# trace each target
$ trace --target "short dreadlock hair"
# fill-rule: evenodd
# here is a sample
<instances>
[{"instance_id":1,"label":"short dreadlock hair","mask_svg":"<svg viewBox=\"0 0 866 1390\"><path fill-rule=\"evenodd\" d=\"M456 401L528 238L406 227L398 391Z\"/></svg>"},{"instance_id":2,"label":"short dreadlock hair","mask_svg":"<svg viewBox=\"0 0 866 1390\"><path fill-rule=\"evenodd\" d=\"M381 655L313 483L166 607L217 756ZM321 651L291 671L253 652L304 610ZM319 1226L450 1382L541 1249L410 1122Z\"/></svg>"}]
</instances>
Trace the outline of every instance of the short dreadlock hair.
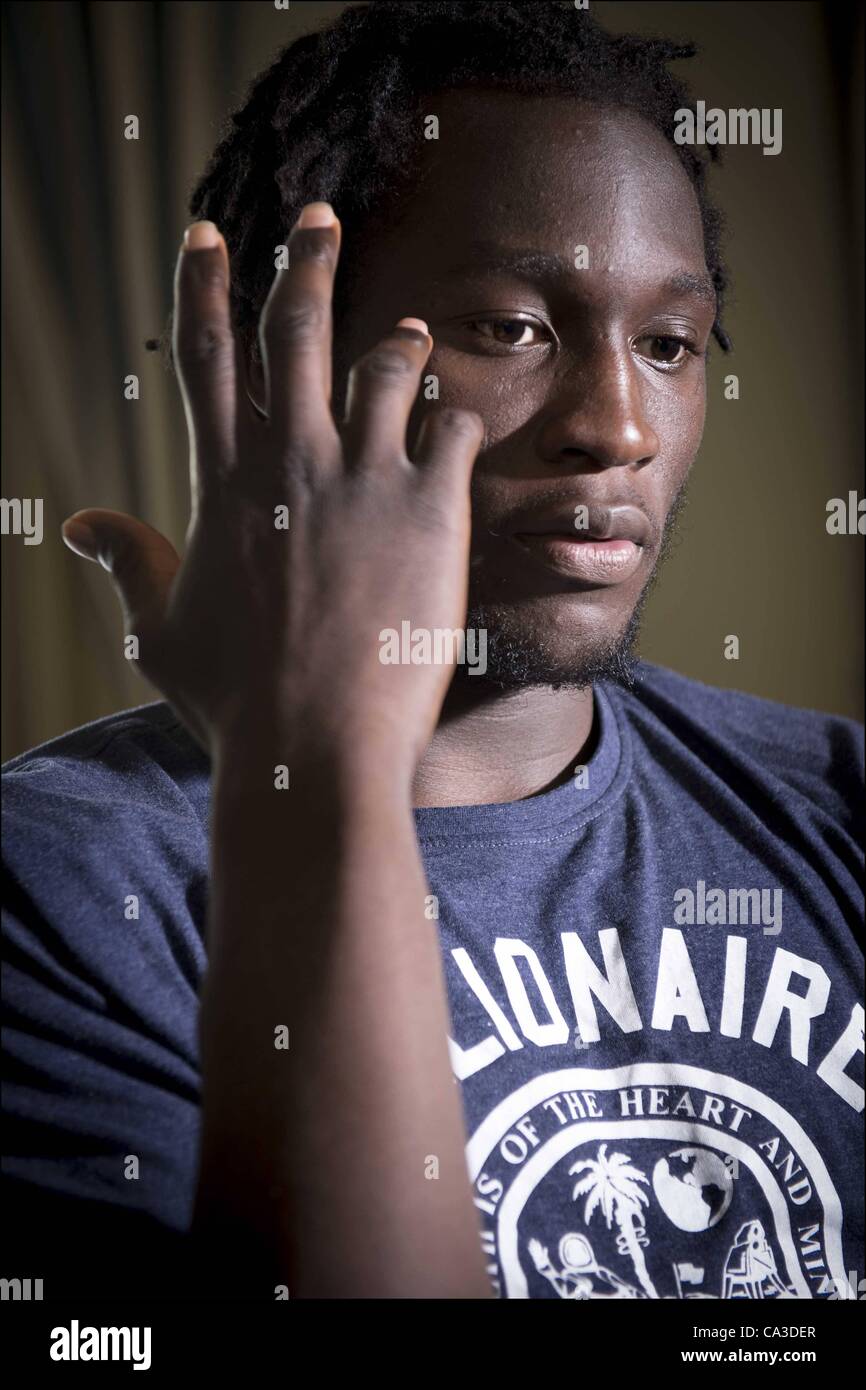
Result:
<instances>
[{"instance_id":1,"label":"short dreadlock hair","mask_svg":"<svg viewBox=\"0 0 866 1390\"><path fill-rule=\"evenodd\" d=\"M334 317L338 323L351 277L351 245L362 238L375 210L411 190L424 148L423 121L430 95L457 87L494 87L529 95L563 94L598 104L631 108L655 126L673 145L694 187L702 221L707 267L718 296L713 335L725 352L732 346L720 320L728 277L719 252L724 217L707 196L707 159L718 160L718 146L708 146L708 154L673 141L676 111L693 108L688 87L667 70L669 61L695 56L694 43L609 33L586 11L556 0L511 3L494 0L375 0L346 8L329 27L297 39L253 82L244 105L231 117L189 201L192 218L213 220L226 241L232 265L230 296L233 324L246 350L256 352L257 321L273 280L275 247L284 243L304 204L320 200L333 203L341 223L343 248L334 291ZM147 344L170 352L170 322L162 338Z\"/></svg>"}]
</instances>

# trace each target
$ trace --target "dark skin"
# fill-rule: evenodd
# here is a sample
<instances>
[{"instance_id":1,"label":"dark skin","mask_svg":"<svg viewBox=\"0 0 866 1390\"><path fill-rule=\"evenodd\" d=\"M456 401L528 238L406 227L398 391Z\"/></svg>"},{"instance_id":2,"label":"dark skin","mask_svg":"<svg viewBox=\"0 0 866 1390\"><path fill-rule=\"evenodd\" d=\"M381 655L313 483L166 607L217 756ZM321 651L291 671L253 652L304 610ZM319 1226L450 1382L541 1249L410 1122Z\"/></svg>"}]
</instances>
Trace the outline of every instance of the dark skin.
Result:
<instances>
[{"instance_id":1,"label":"dark skin","mask_svg":"<svg viewBox=\"0 0 866 1390\"><path fill-rule=\"evenodd\" d=\"M441 665L383 665L378 656L382 628L461 628L469 601L485 603L497 621L560 662L609 642L624 627L652 571L664 520L697 450L704 415L703 353L713 320L712 300L681 285L706 281L697 204L674 154L640 119L568 103L476 93L430 98L445 131L404 226L372 237L360 271L365 296L350 309L333 350L330 308L341 233L327 204L308 207L289 237L289 269L277 273L259 324L264 366L258 414L228 309L229 255L213 224L195 224L178 258L173 350L189 429L193 508L183 562L166 539L136 519L102 511L79 512L63 529L69 544L110 571L140 650L140 665L212 757L207 973L200 1002L201 1148L192 1235L204 1248L213 1277L270 1302L276 1282L298 1297L491 1296L465 1162L464 1118L445 1042L450 1023L438 935L425 914L426 883L411 806L520 799L553 783L592 742L591 689L500 691ZM628 571L565 579L523 544L539 504L568 513L585 502L603 518L626 517L635 534ZM591 269L568 269L554 281L450 272L480 234L558 257L587 244ZM550 338L509 355L465 325L481 316L545 320ZM675 372L658 362L658 343L688 331L697 345ZM439 404L417 402L423 374L440 377ZM291 1046L276 1050L273 1030L290 1028ZM274 525L281 507L292 517L289 530Z\"/></svg>"},{"instance_id":2,"label":"dark skin","mask_svg":"<svg viewBox=\"0 0 866 1390\"><path fill-rule=\"evenodd\" d=\"M705 354L715 314L715 294L706 269L700 216L691 184L669 143L643 120L620 110L603 112L568 99L524 98L496 91L457 91L428 97L424 109L440 116L440 139L427 145L424 179L399 227L378 228L363 247L357 279L364 296L351 303L335 347L334 399L341 409L349 366L405 312L425 319L435 342L425 372L438 375L440 402L478 412L485 424L484 443L473 471L470 598L496 604L492 615L526 641L540 641L567 667L572 654L622 630L655 566L665 519L698 451L705 416ZM545 790L585 756L592 723L591 691L538 685L508 693L471 679L455 683L413 783L416 806L440 806L513 801ZM641 563L629 581L588 591L540 573L505 539L511 517L547 497L568 504L625 502L642 509L650 525ZM471 248L482 239L506 250L530 249L565 260L559 273L491 269L492 253ZM409 452L427 405L420 399L409 422ZM588 246L589 267L574 269L572 247ZM679 276L694 279L672 291L667 283ZM262 400L255 373L251 391Z\"/></svg>"}]
</instances>

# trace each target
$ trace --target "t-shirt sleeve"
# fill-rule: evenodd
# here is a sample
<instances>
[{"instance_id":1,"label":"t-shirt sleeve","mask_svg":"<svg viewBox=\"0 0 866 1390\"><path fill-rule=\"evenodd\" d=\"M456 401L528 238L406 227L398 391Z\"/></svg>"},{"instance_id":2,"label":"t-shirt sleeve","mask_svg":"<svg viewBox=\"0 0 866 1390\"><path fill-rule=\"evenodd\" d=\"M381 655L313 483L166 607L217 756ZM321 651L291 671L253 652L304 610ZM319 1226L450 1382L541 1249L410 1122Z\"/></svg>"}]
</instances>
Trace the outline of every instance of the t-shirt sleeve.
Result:
<instances>
[{"instance_id":1,"label":"t-shirt sleeve","mask_svg":"<svg viewBox=\"0 0 866 1390\"><path fill-rule=\"evenodd\" d=\"M843 716L790 706L739 691L711 687L649 663L639 663L641 702L657 716L664 728L677 734L699 757L710 772L724 768L726 776L735 780L740 769L752 780L759 771L769 798L782 808L789 806L792 791L811 807L825 828L838 827L861 843L864 826L864 725Z\"/></svg>"},{"instance_id":2,"label":"t-shirt sleeve","mask_svg":"<svg viewBox=\"0 0 866 1390\"><path fill-rule=\"evenodd\" d=\"M3 778L3 1167L7 1218L7 1263L19 1246L33 1277L42 1277L36 1263L62 1281L74 1271L75 1285L118 1282L110 1262L120 1248L137 1251L130 1273L144 1278L148 1266L182 1243L191 1219L198 1143L199 1095L197 999L205 961L203 933L208 835L192 790L201 783L201 768L190 778L189 747L160 720L130 718L79 732L9 764Z\"/></svg>"}]
</instances>

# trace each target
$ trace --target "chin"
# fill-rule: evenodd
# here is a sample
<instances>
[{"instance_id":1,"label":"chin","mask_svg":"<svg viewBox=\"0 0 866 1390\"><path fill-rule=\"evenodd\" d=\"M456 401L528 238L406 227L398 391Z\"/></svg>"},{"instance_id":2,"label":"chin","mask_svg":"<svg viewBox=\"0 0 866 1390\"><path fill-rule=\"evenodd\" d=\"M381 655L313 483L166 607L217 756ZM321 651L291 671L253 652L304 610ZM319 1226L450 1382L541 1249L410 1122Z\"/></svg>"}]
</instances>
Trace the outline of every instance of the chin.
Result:
<instances>
[{"instance_id":1,"label":"chin","mask_svg":"<svg viewBox=\"0 0 866 1390\"><path fill-rule=\"evenodd\" d=\"M487 684L503 689L517 689L536 686L585 688L599 680L610 680L629 685L634 681L635 646L639 632L641 604L621 617L607 622L531 621L504 606L473 605L468 612L467 627L487 632Z\"/></svg>"}]
</instances>

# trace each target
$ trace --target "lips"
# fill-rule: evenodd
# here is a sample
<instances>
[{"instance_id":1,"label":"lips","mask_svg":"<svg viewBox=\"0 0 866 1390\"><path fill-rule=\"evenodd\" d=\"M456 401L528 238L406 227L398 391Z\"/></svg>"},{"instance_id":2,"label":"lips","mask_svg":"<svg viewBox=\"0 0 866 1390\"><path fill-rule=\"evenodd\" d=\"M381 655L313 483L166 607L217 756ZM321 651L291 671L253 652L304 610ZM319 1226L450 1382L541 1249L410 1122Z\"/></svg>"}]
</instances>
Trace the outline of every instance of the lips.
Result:
<instances>
[{"instance_id":1,"label":"lips","mask_svg":"<svg viewBox=\"0 0 866 1390\"><path fill-rule=\"evenodd\" d=\"M640 509L630 505L577 504L551 512L528 514L516 518L508 537L533 564L588 587L611 586L625 581L633 576L643 561L646 549L652 543L653 533L649 520Z\"/></svg>"}]
</instances>

